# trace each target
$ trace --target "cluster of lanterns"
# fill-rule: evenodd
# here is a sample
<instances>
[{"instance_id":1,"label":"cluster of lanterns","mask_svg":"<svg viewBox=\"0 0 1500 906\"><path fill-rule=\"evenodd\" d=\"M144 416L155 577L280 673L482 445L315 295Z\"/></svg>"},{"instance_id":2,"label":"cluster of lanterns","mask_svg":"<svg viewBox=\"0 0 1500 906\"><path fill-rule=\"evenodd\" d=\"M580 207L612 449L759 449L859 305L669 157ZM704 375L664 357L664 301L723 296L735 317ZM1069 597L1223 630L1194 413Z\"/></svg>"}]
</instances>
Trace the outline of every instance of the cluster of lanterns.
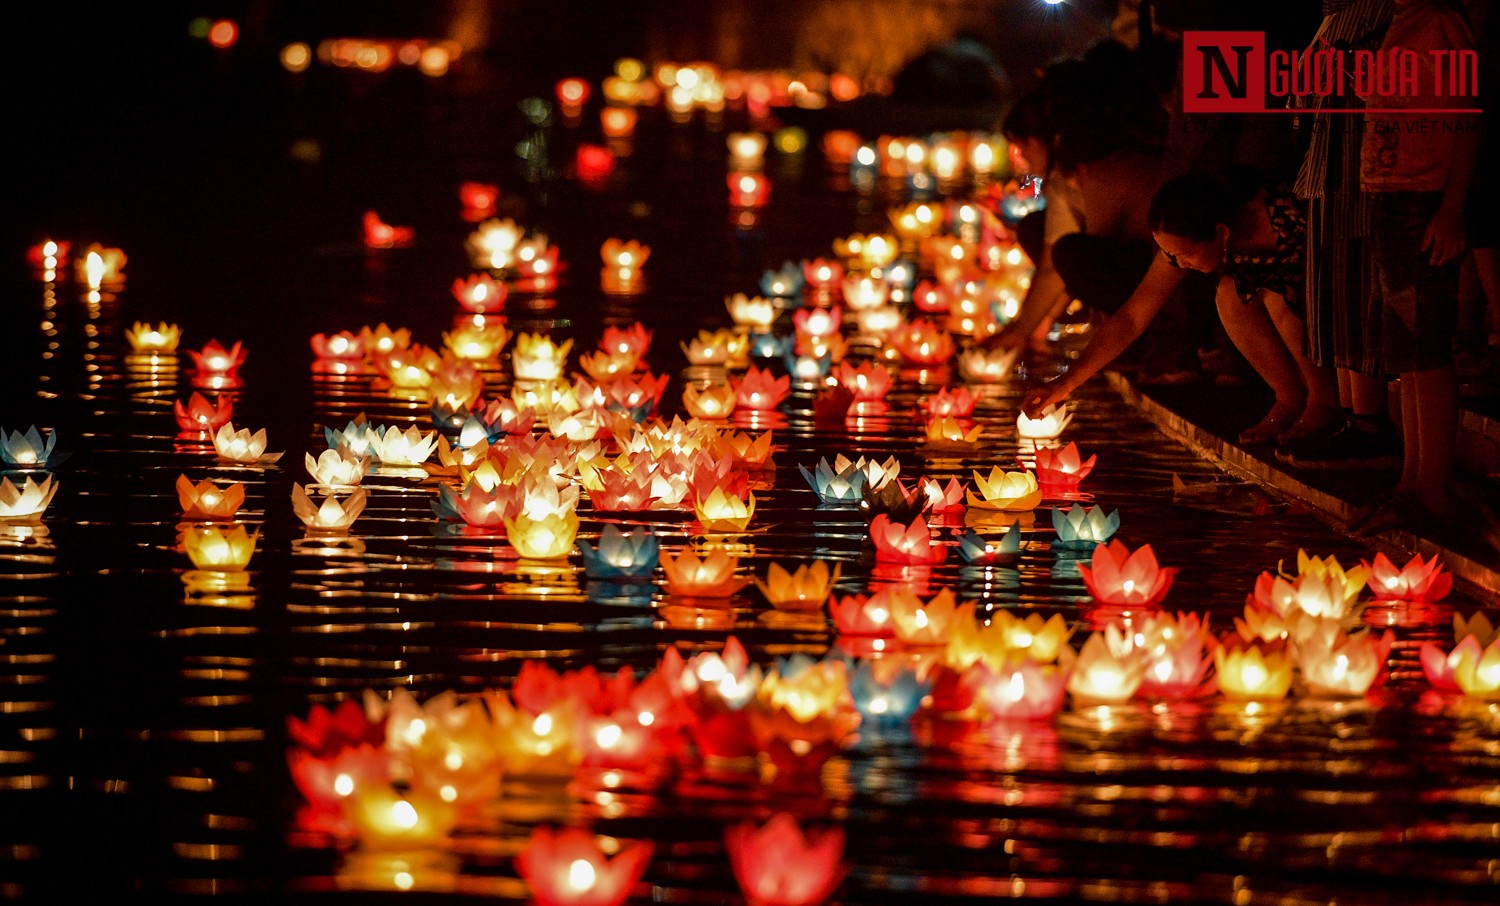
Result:
<instances>
[{"instance_id":1,"label":"cluster of lanterns","mask_svg":"<svg viewBox=\"0 0 1500 906\"><path fill-rule=\"evenodd\" d=\"M986 187L1010 173L1012 160L1008 142L998 133L974 132L950 132L921 137L883 135L873 142L864 141L857 133L844 130L831 130L823 135L822 150L830 166L844 170L856 190L869 191L882 179L903 181L908 192L914 197L929 197L964 182L971 182Z\"/></svg>"}]
</instances>

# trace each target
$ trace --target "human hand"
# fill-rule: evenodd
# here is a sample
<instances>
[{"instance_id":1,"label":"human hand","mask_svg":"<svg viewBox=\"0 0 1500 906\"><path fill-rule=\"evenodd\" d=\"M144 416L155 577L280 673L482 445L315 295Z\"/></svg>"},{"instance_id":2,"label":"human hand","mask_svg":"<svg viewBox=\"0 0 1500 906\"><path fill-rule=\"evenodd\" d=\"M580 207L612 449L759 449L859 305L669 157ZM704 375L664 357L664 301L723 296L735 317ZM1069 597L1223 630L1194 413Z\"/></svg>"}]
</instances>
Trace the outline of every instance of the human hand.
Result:
<instances>
[{"instance_id":1,"label":"human hand","mask_svg":"<svg viewBox=\"0 0 1500 906\"><path fill-rule=\"evenodd\" d=\"M1060 377L1029 392L1022 400L1021 408L1028 418L1040 418L1045 414L1046 410L1064 401L1071 394L1071 390Z\"/></svg>"},{"instance_id":2,"label":"human hand","mask_svg":"<svg viewBox=\"0 0 1500 906\"><path fill-rule=\"evenodd\" d=\"M1445 202L1440 206L1427 226L1423 236L1421 250L1429 253L1429 261L1434 266L1441 266L1456 258L1464 251L1466 243L1462 208L1462 204L1449 204Z\"/></svg>"}]
</instances>

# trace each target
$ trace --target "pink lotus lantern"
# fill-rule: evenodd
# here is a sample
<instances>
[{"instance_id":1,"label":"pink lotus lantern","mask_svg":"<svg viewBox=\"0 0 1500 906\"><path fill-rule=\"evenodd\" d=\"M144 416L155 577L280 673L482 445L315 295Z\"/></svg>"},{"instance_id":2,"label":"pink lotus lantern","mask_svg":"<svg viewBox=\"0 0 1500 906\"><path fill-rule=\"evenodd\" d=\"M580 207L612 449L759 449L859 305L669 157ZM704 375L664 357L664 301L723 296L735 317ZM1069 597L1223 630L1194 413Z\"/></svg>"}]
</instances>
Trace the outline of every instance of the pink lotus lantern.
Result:
<instances>
[{"instance_id":1,"label":"pink lotus lantern","mask_svg":"<svg viewBox=\"0 0 1500 906\"><path fill-rule=\"evenodd\" d=\"M925 519L918 517L908 526L893 524L883 512L872 520L869 530L876 549L876 559L881 562L918 565L934 565L942 562L946 554L945 547L932 542L930 529Z\"/></svg>"},{"instance_id":2,"label":"pink lotus lantern","mask_svg":"<svg viewBox=\"0 0 1500 906\"><path fill-rule=\"evenodd\" d=\"M631 512L651 509L658 499L653 493L653 480L648 476L635 477L613 469L597 472L600 486L589 493L590 501L594 510L608 512Z\"/></svg>"},{"instance_id":3,"label":"pink lotus lantern","mask_svg":"<svg viewBox=\"0 0 1500 906\"><path fill-rule=\"evenodd\" d=\"M638 360L646 355L651 343L653 332L639 322L633 322L624 328L613 326L606 327L599 344L600 349L613 354L633 354Z\"/></svg>"},{"instance_id":4,"label":"pink lotus lantern","mask_svg":"<svg viewBox=\"0 0 1500 906\"><path fill-rule=\"evenodd\" d=\"M931 314L938 314L947 313L950 308L949 295L941 285L935 285L929 281L923 279L913 291L912 298L914 306L920 311Z\"/></svg>"},{"instance_id":5,"label":"pink lotus lantern","mask_svg":"<svg viewBox=\"0 0 1500 906\"><path fill-rule=\"evenodd\" d=\"M507 291L504 283L496 281L488 274L476 274L464 279L455 279L450 291L465 310L478 314L492 314L502 312L505 306Z\"/></svg>"},{"instance_id":6,"label":"pink lotus lantern","mask_svg":"<svg viewBox=\"0 0 1500 906\"><path fill-rule=\"evenodd\" d=\"M893 345L906 362L918 365L937 365L945 363L953 356L955 349L951 336L929 321L917 320L904 325L893 332L891 336Z\"/></svg>"},{"instance_id":7,"label":"pink lotus lantern","mask_svg":"<svg viewBox=\"0 0 1500 906\"><path fill-rule=\"evenodd\" d=\"M927 498L931 505L933 514L944 514L961 513L965 508L965 490L963 484L956 478L950 479L946 485L932 478L923 478L919 484L919 489Z\"/></svg>"},{"instance_id":8,"label":"pink lotus lantern","mask_svg":"<svg viewBox=\"0 0 1500 906\"><path fill-rule=\"evenodd\" d=\"M1096 463L1097 454L1082 462L1076 443L1071 442L1060 450L1042 447L1037 448L1035 456L1035 474L1044 491L1051 493L1076 491L1081 481L1091 472Z\"/></svg>"},{"instance_id":9,"label":"pink lotus lantern","mask_svg":"<svg viewBox=\"0 0 1500 906\"><path fill-rule=\"evenodd\" d=\"M1476 611L1468 620L1459 613L1453 616L1455 645L1450 651L1446 651L1434 641L1424 642L1420 649L1420 658L1425 676L1434 688L1449 692L1460 692L1454 677L1454 670L1462 659L1476 665L1484 656L1485 650L1493 646L1500 635L1482 611Z\"/></svg>"},{"instance_id":10,"label":"pink lotus lantern","mask_svg":"<svg viewBox=\"0 0 1500 906\"><path fill-rule=\"evenodd\" d=\"M1149 543L1132 552L1119 540L1096 546L1091 565L1079 564L1079 572L1094 599L1101 604L1121 607L1146 608L1158 606L1170 588L1177 571L1176 567L1160 568Z\"/></svg>"},{"instance_id":11,"label":"pink lotus lantern","mask_svg":"<svg viewBox=\"0 0 1500 906\"><path fill-rule=\"evenodd\" d=\"M288 765L293 782L309 806L297 816L297 824L305 830L352 834L354 829L345 816L350 799L357 789L368 787L389 787L388 755L377 742L342 746L322 753L294 747L287 751Z\"/></svg>"},{"instance_id":12,"label":"pink lotus lantern","mask_svg":"<svg viewBox=\"0 0 1500 906\"><path fill-rule=\"evenodd\" d=\"M1055 664L1040 664L1028 657L1021 657L1009 662L997 671L992 671L982 662L975 663L964 675L965 681L977 688L977 698L989 717L1000 720L1037 720L1050 719L1060 711L1066 696L1070 670Z\"/></svg>"},{"instance_id":13,"label":"pink lotus lantern","mask_svg":"<svg viewBox=\"0 0 1500 906\"><path fill-rule=\"evenodd\" d=\"M857 368L850 366L847 361L840 364L838 375L840 382L853 396L854 402L871 402L883 399L891 386L891 375L885 368L875 363L865 363Z\"/></svg>"},{"instance_id":14,"label":"pink lotus lantern","mask_svg":"<svg viewBox=\"0 0 1500 906\"><path fill-rule=\"evenodd\" d=\"M223 375L228 376L234 374L245 360L246 354L239 340L227 349L215 339L211 339L200 351L188 351L199 374L203 376Z\"/></svg>"},{"instance_id":15,"label":"pink lotus lantern","mask_svg":"<svg viewBox=\"0 0 1500 906\"><path fill-rule=\"evenodd\" d=\"M1395 639L1394 633L1388 630L1382 636L1367 630L1349 635L1342 632L1317 633L1295 645L1295 663L1308 692L1323 697L1361 697L1384 679L1390 649Z\"/></svg>"},{"instance_id":16,"label":"pink lotus lantern","mask_svg":"<svg viewBox=\"0 0 1500 906\"><path fill-rule=\"evenodd\" d=\"M193 391L185 407L180 399L174 403L174 413L179 427L182 431L203 434L212 434L231 420L233 409L232 397L226 395L219 395L216 404L209 403L207 399L198 393Z\"/></svg>"},{"instance_id":17,"label":"pink lotus lantern","mask_svg":"<svg viewBox=\"0 0 1500 906\"><path fill-rule=\"evenodd\" d=\"M801 335L813 337L828 337L838 332L842 322L841 309L831 308L804 307L796 310L793 314L793 320L796 331Z\"/></svg>"},{"instance_id":18,"label":"pink lotus lantern","mask_svg":"<svg viewBox=\"0 0 1500 906\"><path fill-rule=\"evenodd\" d=\"M726 828L725 843L736 879L749 906L815 906L826 901L841 883L845 872L841 864L845 837L841 828L832 827L820 832L805 833L791 814L781 812L759 827L748 821Z\"/></svg>"},{"instance_id":19,"label":"pink lotus lantern","mask_svg":"<svg viewBox=\"0 0 1500 906\"><path fill-rule=\"evenodd\" d=\"M499 189L497 185L472 181L460 183L459 196L465 220L476 221L493 216L499 199Z\"/></svg>"},{"instance_id":20,"label":"pink lotus lantern","mask_svg":"<svg viewBox=\"0 0 1500 906\"><path fill-rule=\"evenodd\" d=\"M320 333L313 335L310 340L311 349L319 359L333 361L362 360L365 354L363 343L358 336L347 331L341 331L330 336Z\"/></svg>"},{"instance_id":21,"label":"pink lotus lantern","mask_svg":"<svg viewBox=\"0 0 1500 906\"><path fill-rule=\"evenodd\" d=\"M774 377L770 370L758 368L752 365L747 371L743 379L731 383L735 388L737 405L742 408L757 411L768 411L776 409L790 394L790 376Z\"/></svg>"},{"instance_id":22,"label":"pink lotus lantern","mask_svg":"<svg viewBox=\"0 0 1500 906\"><path fill-rule=\"evenodd\" d=\"M761 173L749 172L738 172L728 174L729 202L732 208L759 208L767 203L771 189L770 180Z\"/></svg>"},{"instance_id":23,"label":"pink lotus lantern","mask_svg":"<svg viewBox=\"0 0 1500 906\"><path fill-rule=\"evenodd\" d=\"M559 261L559 249L555 246L546 245L544 238L522 242L517 248L515 267L518 280L517 285L535 292L548 290L555 285L555 279L561 268Z\"/></svg>"},{"instance_id":24,"label":"pink lotus lantern","mask_svg":"<svg viewBox=\"0 0 1500 906\"><path fill-rule=\"evenodd\" d=\"M966 387L959 387L951 392L946 388L942 388L936 393L925 400L923 406L927 413L934 418L967 419L973 415L976 400Z\"/></svg>"},{"instance_id":25,"label":"pink lotus lantern","mask_svg":"<svg viewBox=\"0 0 1500 906\"><path fill-rule=\"evenodd\" d=\"M1361 561L1369 573L1367 585L1379 601L1398 600L1433 602L1445 598L1452 588L1452 575L1444 571L1443 565L1436 554L1425 561L1420 553L1416 554L1402 567L1398 567L1382 553L1377 553L1373 562Z\"/></svg>"},{"instance_id":26,"label":"pink lotus lantern","mask_svg":"<svg viewBox=\"0 0 1500 906\"><path fill-rule=\"evenodd\" d=\"M1196 614L1181 614L1175 617L1168 613L1155 613L1147 616L1136 630L1135 641L1146 663L1140 691L1144 697L1172 699L1195 697L1212 689L1209 672L1214 663L1209 649L1212 643L1205 621Z\"/></svg>"},{"instance_id":27,"label":"pink lotus lantern","mask_svg":"<svg viewBox=\"0 0 1500 906\"><path fill-rule=\"evenodd\" d=\"M409 245L414 237L414 230L408 226L393 226L384 222L374 210L366 210L362 221L364 241L367 248L376 249L389 249Z\"/></svg>"},{"instance_id":28,"label":"pink lotus lantern","mask_svg":"<svg viewBox=\"0 0 1500 906\"><path fill-rule=\"evenodd\" d=\"M639 841L620 848L611 859L592 833L579 828L553 829L540 824L534 829L526 846L516 857L516 871L526 882L536 902L542 906L617 906L628 898L644 873L653 853L653 844L649 841Z\"/></svg>"},{"instance_id":29,"label":"pink lotus lantern","mask_svg":"<svg viewBox=\"0 0 1500 906\"><path fill-rule=\"evenodd\" d=\"M1121 704L1130 699L1141 686L1146 665L1140 651L1131 640L1123 636L1118 625L1112 623L1102 632L1093 632L1084 643L1070 672L1068 689L1077 707Z\"/></svg>"},{"instance_id":30,"label":"pink lotus lantern","mask_svg":"<svg viewBox=\"0 0 1500 906\"><path fill-rule=\"evenodd\" d=\"M809 289L821 292L826 292L830 291L842 282L845 273L843 265L835 261L818 258L804 263L803 273L805 284Z\"/></svg>"},{"instance_id":31,"label":"pink lotus lantern","mask_svg":"<svg viewBox=\"0 0 1500 906\"><path fill-rule=\"evenodd\" d=\"M871 597L861 595L847 596L841 599L829 598L828 603L830 614L840 634L847 636L886 638L894 638L895 630L887 597L883 592Z\"/></svg>"}]
</instances>

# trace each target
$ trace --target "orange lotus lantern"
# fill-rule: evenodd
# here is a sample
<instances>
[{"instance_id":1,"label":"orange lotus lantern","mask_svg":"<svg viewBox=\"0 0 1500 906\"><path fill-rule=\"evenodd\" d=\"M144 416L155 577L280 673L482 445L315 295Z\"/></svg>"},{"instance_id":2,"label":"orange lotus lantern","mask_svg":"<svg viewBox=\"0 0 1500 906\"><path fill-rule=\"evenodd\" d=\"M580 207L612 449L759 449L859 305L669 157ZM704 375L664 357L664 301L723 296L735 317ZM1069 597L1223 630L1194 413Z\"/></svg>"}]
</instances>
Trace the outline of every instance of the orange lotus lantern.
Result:
<instances>
[{"instance_id":1,"label":"orange lotus lantern","mask_svg":"<svg viewBox=\"0 0 1500 906\"><path fill-rule=\"evenodd\" d=\"M234 374L245 360L246 354L239 340L226 350L216 339L212 339L200 350L190 350L189 354L199 374L203 376L222 375L226 376Z\"/></svg>"},{"instance_id":2,"label":"orange lotus lantern","mask_svg":"<svg viewBox=\"0 0 1500 906\"><path fill-rule=\"evenodd\" d=\"M682 400L684 408L691 417L714 420L726 418L733 412L736 402L735 388L727 384L706 386L701 389L693 385L685 386Z\"/></svg>"},{"instance_id":3,"label":"orange lotus lantern","mask_svg":"<svg viewBox=\"0 0 1500 906\"><path fill-rule=\"evenodd\" d=\"M364 241L367 248L376 249L390 249L409 245L414 237L414 229L408 226L394 226L384 222L375 210L367 210L363 216L362 222Z\"/></svg>"},{"instance_id":4,"label":"orange lotus lantern","mask_svg":"<svg viewBox=\"0 0 1500 906\"><path fill-rule=\"evenodd\" d=\"M762 174L750 172L729 173L727 179L730 206L738 208L756 208L764 206L768 201L771 189L770 180Z\"/></svg>"},{"instance_id":5,"label":"orange lotus lantern","mask_svg":"<svg viewBox=\"0 0 1500 906\"><path fill-rule=\"evenodd\" d=\"M1367 584L1378 600L1400 600L1434 602L1446 597L1452 587L1452 575L1445 571L1439 557L1435 554L1425 561L1420 553L1415 554L1404 566L1398 567L1382 553L1377 553L1373 562L1361 561L1368 574Z\"/></svg>"},{"instance_id":6,"label":"orange lotus lantern","mask_svg":"<svg viewBox=\"0 0 1500 906\"><path fill-rule=\"evenodd\" d=\"M790 376L786 374L777 379L769 369L760 369L752 365L741 380L731 383L735 388L737 406L754 411L770 411L778 407L790 394Z\"/></svg>"},{"instance_id":7,"label":"orange lotus lantern","mask_svg":"<svg viewBox=\"0 0 1500 906\"><path fill-rule=\"evenodd\" d=\"M1076 490L1083 479L1091 472L1097 461L1097 455L1089 457L1087 461L1082 460L1076 443L1072 442L1060 450L1038 446L1035 456L1035 474L1044 491L1061 492Z\"/></svg>"},{"instance_id":8,"label":"orange lotus lantern","mask_svg":"<svg viewBox=\"0 0 1500 906\"><path fill-rule=\"evenodd\" d=\"M189 519L218 520L233 518L245 501L244 485L235 481L222 489L209 479L195 484L185 475L180 475L176 483L176 488L184 516Z\"/></svg>"},{"instance_id":9,"label":"orange lotus lantern","mask_svg":"<svg viewBox=\"0 0 1500 906\"><path fill-rule=\"evenodd\" d=\"M388 784L364 784L356 786L347 801L345 810L356 827L361 845L366 849L388 850L393 849L404 850L434 846L445 840L457 822L457 806L428 791L416 789L399 792Z\"/></svg>"},{"instance_id":10,"label":"orange lotus lantern","mask_svg":"<svg viewBox=\"0 0 1500 906\"><path fill-rule=\"evenodd\" d=\"M745 586L749 580L737 579L734 574L739 559L718 548L700 558L691 551L684 549L674 556L664 548L660 554L661 565L666 577L666 589L669 594L687 597L712 598L728 598Z\"/></svg>"},{"instance_id":11,"label":"orange lotus lantern","mask_svg":"<svg viewBox=\"0 0 1500 906\"><path fill-rule=\"evenodd\" d=\"M348 331L341 331L331 335L321 333L315 334L310 338L310 345L317 358L328 361L360 360L364 358L365 352L362 340L359 336Z\"/></svg>"},{"instance_id":12,"label":"orange lotus lantern","mask_svg":"<svg viewBox=\"0 0 1500 906\"><path fill-rule=\"evenodd\" d=\"M841 283L845 273L843 265L835 261L831 261L820 258L816 258L805 263L803 269L804 284L810 289L823 292L829 291Z\"/></svg>"},{"instance_id":13,"label":"orange lotus lantern","mask_svg":"<svg viewBox=\"0 0 1500 906\"><path fill-rule=\"evenodd\" d=\"M118 285L123 278L123 270L127 260L125 253L120 248L107 248L97 243L92 243L84 250L84 254L76 258L76 266L79 277L93 292L104 286Z\"/></svg>"},{"instance_id":14,"label":"orange lotus lantern","mask_svg":"<svg viewBox=\"0 0 1500 906\"><path fill-rule=\"evenodd\" d=\"M637 111L633 107L613 106L606 106L600 110L601 133L608 138L617 139L626 138L633 135L638 118Z\"/></svg>"},{"instance_id":15,"label":"orange lotus lantern","mask_svg":"<svg viewBox=\"0 0 1500 906\"><path fill-rule=\"evenodd\" d=\"M837 659L808 662L804 657L794 656L777 671L766 673L747 712L752 733L762 756L780 774L815 776L829 757L836 753L858 725L860 718L853 708L844 661Z\"/></svg>"},{"instance_id":16,"label":"orange lotus lantern","mask_svg":"<svg viewBox=\"0 0 1500 906\"><path fill-rule=\"evenodd\" d=\"M961 607L950 589L943 589L924 603L909 589L893 587L882 591L876 598L883 597L890 612L891 623L897 638L907 645L922 647L942 646L947 644L950 633L960 616ZM966 605L971 612L973 607Z\"/></svg>"},{"instance_id":17,"label":"orange lotus lantern","mask_svg":"<svg viewBox=\"0 0 1500 906\"><path fill-rule=\"evenodd\" d=\"M1216 648L1214 653L1217 682L1220 691L1230 700L1241 701L1280 700L1287 696L1293 680L1293 662L1284 645L1277 643L1252 643L1245 645L1236 644Z\"/></svg>"},{"instance_id":18,"label":"orange lotus lantern","mask_svg":"<svg viewBox=\"0 0 1500 906\"><path fill-rule=\"evenodd\" d=\"M929 527L925 519L918 517L909 525L892 524L886 514L881 513L872 520L869 531L876 550L876 561L892 563L934 565L942 562L946 554L944 546L933 543Z\"/></svg>"},{"instance_id":19,"label":"orange lotus lantern","mask_svg":"<svg viewBox=\"0 0 1500 906\"><path fill-rule=\"evenodd\" d=\"M767 578L763 581L757 578L755 583L770 604L780 609L791 610L819 610L829 596L841 573L841 566L837 565L831 570L825 561L819 560L799 567L792 573L774 561L769 567Z\"/></svg>"},{"instance_id":20,"label":"orange lotus lantern","mask_svg":"<svg viewBox=\"0 0 1500 906\"><path fill-rule=\"evenodd\" d=\"M891 333L892 344L907 363L918 365L941 365L953 357L955 347L951 336L929 321L919 320L907 323Z\"/></svg>"},{"instance_id":21,"label":"orange lotus lantern","mask_svg":"<svg viewBox=\"0 0 1500 906\"><path fill-rule=\"evenodd\" d=\"M978 494L971 490L967 495L968 504L971 508L1011 512L1024 512L1032 510L1041 502L1043 495L1034 474L1026 470L1015 472L1006 471L997 466L986 476L975 470L973 476Z\"/></svg>"},{"instance_id":22,"label":"orange lotus lantern","mask_svg":"<svg viewBox=\"0 0 1500 906\"><path fill-rule=\"evenodd\" d=\"M410 330L406 328L392 329L382 322L375 328L365 327L361 329L360 336L368 355L387 355L399 349L407 349L411 343Z\"/></svg>"},{"instance_id":23,"label":"orange lotus lantern","mask_svg":"<svg viewBox=\"0 0 1500 906\"><path fill-rule=\"evenodd\" d=\"M218 396L215 404L209 403L207 399L197 392L192 392L186 407L180 399L174 403L174 413L179 427L182 431L203 434L213 433L230 421L233 409L232 397L225 395Z\"/></svg>"},{"instance_id":24,"label":"orange lotus lantern","mask_svg":"<svg viewBox=\"0 0 1500 906\"><path fill-rule=\"evenodd\" d=\"M481 223L476 231L470 234L466 242L472 264L476 267L499 271L509 270L514 264L516 250L524 236L524 229L511 220L490 219Z\"/></svg>"},{"instance_id":25,"label":"orange lotus lantern","mask_svg":"<svg viewBox=\"0 0 1500 906\"><path fill-rule=\"evenodd\" d=\"M492 689L485 692L483 697L492 717L503 771L509 774L525 776L571 776L582 755L574 735L576 703L569 699L560 699L538 714L515 706L507 692Z\"/></svg>"},{"instance_id":26,"label":"orange lotus lantern","mask_svg":"<svg viewBox=\"0 0 1500 906\"><path fill-rule=\"evenodd\" d=\"M726 308L736 325L760 332L769 331L779 315L780 308L776 300L758 296L751 297L743 293L737 293L725 298Z\"/></svg>"},{"instance_id":27,"label":"orange lotus lantern","mask_svg":"<svg viewBox=\"0 0 1500 906\"><path fill-rule=\"evenodd\" d=\"M639 364L639 356L630 351L622 352L601 351L581 354L579 359L580 365L593 381L606 382L621 379L633 373Z\"/></svg>"},{"instance_id":28,"label":"orange lotus lantern","mask_svg":"<svg viewBox=\"0 0 1500 906\"><path fill-rule=\"evenodd\" d=\"M464 309L475 314L495 314L503 311L507 297L507 290L505 284L495 280L488 273L469 276L467 279L456 279L452 285L451 292Z\"/></svg>"},{"instance_id":29,"label":"orange lotus lantern","mask_svg":"<svg viewBox=\"0 0 1500 906\"><path fill-rule=\"evenodd\" d=\"M515 859L517 872L526 883L535 901L542 906L617 906L629 898L651 859L654 845L649 841L640 841L621 847L612 839L607 850L590 832L579 828L567 827L554 830L544 824L534 829L528 842Z\"/></svg>"},{"instance_id":30,"label":"orange lotus lantern","mask_svg":"<svg viewBox=\"0 0 1500 906\"><path fill-rule=\"evenodd\" d=\"M521 333L516 336L515 345L512 352L513 372L516 380L545 382L557 380L562 372L563 365L573 344L571 338L558 345L549 337L539 334Z\"/></svg>"},{"instance_id":31,"label":"orange lotus lantern","mask_svg":"<svg viewBox=\"0 0 1500 906\"><path fill-rule=\"evenodd\" d=\"M147 323L136 322L125 334L133 352L140 354L162 354L175 352L180 341L181 331L177 325L163 322L154 327Z\"/></svg>"},{"instance_id":32,"label":"orange lotus lantern","mask_svg":"<svg viewBox=\"0 0 1500 906\"><path fill-rule=\"evenodd\" d=\"M725 843L736 879L749 906L815 906L826 901L838 887L845 873L841 863L845 837L841 828L831 827L825 830L805 833L791 813L779 812L761 827L748 820L725 830Z\"/></svg>"},{"instance_id":33,"label":"orange lotus lantern","mask_svg":"<svg viewBox=\"0 0 1500 906\"><path fill-rule=\"evenodd\" d=\"M182 536L182 546L196 569L234 572L245 570L254 552L259 533L248 534L244 526L237 525L226 532L217 527L195 525L188 528Z\"/></svg>"},{"instance_id":34,"label":"orange lotus lantern","mask_svg":"<svg viewBox=\"0 0 1500 906\"><path fill-rule=\"evenodd\" d=\"M1174 567L1159 567L1154 552L1148 543L1132 553L1120 540L1096 546L1091 564L1079 564L1079 572L1093 598L1101 604L1120 607L1148 608L1158 606L1169 590L1178 570Z\"/></svg>"},{"instance_id":35,"label":"orange lotus lantern","mask_svg":"<svg viewBox=\"0 0 1500 906\"><path fill-rule=\"evenodd\" d=\"M866 363L856 368L846 362L840 364L838 375L840 383L853 395L855 402L871 402L883 399L891 386L891 375L885 368L875 363Z\"/></svg>"},{"instance_id":36,"label":"orange lotus lantern","mask_svg":"<svg viewBox=\"0 0 1500 906\"><path fill-rule=\"evenodd\" d=\"M634 240L624 241L617 238L610 238L605 240L601 247L601 257L606 268L617 271L637 271L645 264L651 253L651 247Z\"/></svg>"},{"instance_id":37,"label":"orange lotus lantern","mask_svg":"<svg viewBox=\"0 0 1500 906\"><path fill-rule=\"evenodd\" d=\"M260 429L252 433L247 429L236 429L232 423L227 422L218 429L214 436L215 449L220 459L229 462L244 464L255 464L268 465L274 463L281 457L282 453L266 453L267 438L265 429Z\"/></svg>"}]
</instances>

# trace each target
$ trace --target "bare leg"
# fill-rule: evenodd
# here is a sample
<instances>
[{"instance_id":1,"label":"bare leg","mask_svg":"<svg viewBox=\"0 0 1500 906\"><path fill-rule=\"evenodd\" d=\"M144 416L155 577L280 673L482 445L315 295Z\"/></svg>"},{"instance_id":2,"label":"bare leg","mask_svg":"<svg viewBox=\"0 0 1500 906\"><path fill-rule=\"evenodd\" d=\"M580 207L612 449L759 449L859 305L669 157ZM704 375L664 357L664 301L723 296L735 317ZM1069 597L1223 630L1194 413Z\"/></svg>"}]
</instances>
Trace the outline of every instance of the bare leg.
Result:
<instances>
[{"instance_id":1,"label":"bare leg","mask_svg":"<svg viewBox=\"0 0 1500 906\"><path fill-rule=\"evenodd\" d=\"M1410 475L1403 469L1402 486L1430 513L1447 521L1456 515L1458 506L1449 489L1453 461L1458 405L1456 374L1451 365L1402 375L1403 393L1403 411L1405 407L1405 385L1409 383L1418 430L1414 438L1417 453L1414 474ZM1406 449L1412 449L1410 439Z\"/></svg>"},{"instance_id":2,"label":"bare leg","mask_svg":"<svg viewBox=\"0 0 1500 906\"><path fill-rule=\"evenodd\" d=\"M1287 440L1305 437L1331 424L1340 418L1339 390L1336 372L1331 366L1319 366L1304 354L1305 342L1305 327L1303 321L1292 312L1280 295L1272 293L1262 293L1266 311L1295 363L1307 392L1306 404L1296 423L1280 435L1280 439Z\"/></svg>"},{"instance_id":3,"label":"bare leg","mask_svg":"<svg viewBox=\"0 0 1500 906\"><path fill-rule=\"evenodd\" d=\"M1262 421L1240 435L1240 443L1258 443L1270 440L1293 423L1306 406L1307 388L1295 362L1263 305L1241 303L1230 277L1220 279L1216 295L1216 306L1222 323L1231 341L1275 394L1275 403Z\"/></svg>"}]
</instances>

